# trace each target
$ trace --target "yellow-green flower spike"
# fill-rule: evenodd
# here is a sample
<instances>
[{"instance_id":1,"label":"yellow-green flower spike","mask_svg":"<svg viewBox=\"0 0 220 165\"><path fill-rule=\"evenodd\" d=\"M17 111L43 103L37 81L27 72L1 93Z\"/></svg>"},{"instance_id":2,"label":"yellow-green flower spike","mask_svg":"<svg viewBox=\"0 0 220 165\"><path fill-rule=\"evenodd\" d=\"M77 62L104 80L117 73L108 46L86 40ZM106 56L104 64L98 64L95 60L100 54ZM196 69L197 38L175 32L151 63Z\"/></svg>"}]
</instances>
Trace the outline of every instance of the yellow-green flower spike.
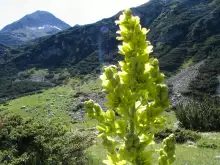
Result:
<instances>
[{"instance_id":1,"label":"yellow-green flower spike","mask_svg":"<svg viewBox=\"0 0 220 165\"><path fill-rule=\"evenodd\" d=\"M119 25L120 30L116 32L120 35L116 38L122 41L122 44L118 46L120 54L124 56L124 61L119 61L119 67L112 65L104 68L104 73L100 77L102 81L102 85L107 94L107 101L104 105L110 109L104 112L100 106L92 101L85 102L87 115L92 118L97 120L99 123L97 126L99 133L98 137L102 137L103 143L108 152L107 160L102 161L108 165L151 165L156 164L152 158L155 153L159 151L155 150L145 150L147 146L154 144L154 134L164 128L165 119L161 117L162 112L169 107L170 103L168 96L168 90L166 85L162 83L164 78L164 74L160 73L158 60L149 56L153 49L153 47L148 40L146 42L146 34L150 31L144 28L141 28L139 17L133 16L131 10L125 10L116 23ZM174 138L173 134L163 141L163 148L159 152L160 156L158 160L158 165L170 165L175 159L174 153L175 151Z\"/></svg>"},{"instance_id":2,"label":"yellow-green flower spike","mask_svg":"<svg viewBox=\"0 0 220 165\"><path fill-rule=\"evenodd\" d=\"M175 139L173 134L170 135L170 136L163 140L163 149L160 150L160 156L158 160L158 164L161 165L171 165L175 160L176 159L174 153L175 155Z\"/></svg>"}]
</instances>

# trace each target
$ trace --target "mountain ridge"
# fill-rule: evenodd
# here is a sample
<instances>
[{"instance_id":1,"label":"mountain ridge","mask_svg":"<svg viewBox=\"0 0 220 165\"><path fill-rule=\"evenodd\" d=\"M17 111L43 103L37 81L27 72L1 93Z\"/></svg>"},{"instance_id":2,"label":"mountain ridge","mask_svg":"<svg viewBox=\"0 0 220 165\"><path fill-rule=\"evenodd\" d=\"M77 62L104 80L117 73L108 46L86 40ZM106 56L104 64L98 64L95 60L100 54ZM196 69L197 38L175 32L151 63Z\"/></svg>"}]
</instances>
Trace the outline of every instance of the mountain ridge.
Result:
<instances>
[{"instance_id":1,"label":"mountain ridge","mask_svg":"<svg viewBox=\"0 0 220 165\"><path fill-rule=\"evenodd\" d=\"M193 65L203 60L205 65L201 65L198 69L198 73L193 80L190 80L187 91L182 91L183 94L195 94L208 93L215 94L219 84L218 77L220 73L220 58L218 55L220 51L220 28L219 30L220 22L218 18L220 14L220 0L171 0L167 1L159 0L152 0L147 3L132 9L133 13L139 16L141 21L142 26L150 29L148 37L154 47L154 53L151 55L158 58L160 62L160 67L167 77L169 77L178 72L181 68L190 62ZM73 27L57 34L40 38L37 41L18 49L12 50L0 56L0 84L9 84L15 80L22 81L19 77L19 73L33 68L40 69L48 69L50 74L55 74L58 72L67 72L69 76L80 76L93 73L100 73L102 65L115 64L122 58L118 54L117 46L120 42L115 39L118 28L115 24L115 20L118 19L119 13L109 18L104 19L93 24ZM54 79L44 79L53 84ZM2 88L8 88L2 85ZM62 75L60 80L64 78Z\"/></svg>"},{"instance_id":2,"label":"mountain ridge","mask_svg":"<svg viewBox=\"0 0 220 165\"><path fill-rule=\"evenodd\" d=\"M54 15L49 12L40 10L38 10L30 14L25 15L25 16L18 20L12 23L7 25L0 30L3 31L11 31L19 29L21 29L27 26L30 27L39 27L45 25L50 25L56 26L62 29L66 29L70 27L70 25L69 25L58 18L54 16Z\"/></svg>"},{"instance_id":3,"label":"mountain ridge","mask_svg":"<svg viewBox=\"0 0 220 165\"><path fill-rule=\"evenodd\" d=\"M36 12L29 14L26 15L20 19L2 28L0 32L0 43L6 44L9 45L19 45L34 39L48 35L55 34L60 31L65 30L71 27L71 26L67 24L52 14L46 11L42 11L38 10Z\"/></svg>"}]
</instances>

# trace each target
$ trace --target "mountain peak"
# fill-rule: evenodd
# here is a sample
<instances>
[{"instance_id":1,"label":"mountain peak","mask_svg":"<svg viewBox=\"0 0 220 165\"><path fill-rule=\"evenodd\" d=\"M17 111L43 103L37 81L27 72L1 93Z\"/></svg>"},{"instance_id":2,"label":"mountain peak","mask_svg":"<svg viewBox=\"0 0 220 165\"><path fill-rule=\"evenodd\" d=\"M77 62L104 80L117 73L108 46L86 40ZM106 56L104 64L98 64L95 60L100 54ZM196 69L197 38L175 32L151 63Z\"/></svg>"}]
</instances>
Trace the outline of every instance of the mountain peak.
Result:
<instances>
[{"instance_id":1,"label":"mountain peak","mask_svg":"<svg viewBox=\"0 0 220 165\"><path fill-rule=\"evenodd\" d=\"M50 13L48 11L38 10L33 13Z\"/></svg>"},{"instance_id":2,"label":"mountain peak","mask_svg":"<svg viewBox=\"0 0 220 165\"><path fill-rule=\"evenodd\" d=\"M47 11L42 10L38 10L30 14L28 14L25 16L34 17L39 16L37 17L48 16L55 17L53 14ZM57 19L58 19L58 18L57 17Z\"/></svg>"},{"instance_id":3,"label":"mountain peak","mask_svg":"<svg viewBox=\"0 0 220 165\"><path fill-rule=\"evenodd\" d=\"M37 39L37 38L53 34L55 34L63 30L70 28L70 25L67 24L49 12L45 11L38 10L34 12L26 15L20 19L4 27L0 32L0 43L3 43L9 45L18 45L22 44L31 40Z\"/></svg>"},{"instance_id":4,"label":"mountain peak","mask_svg":"<svg viewBox=\"0 0 220 165\"><path fill-rule=\"evenodd\" d=\"M70 25L67 24L49 12L45 11L38 10L30 14L28 14L23 17L19 20L12 23L4 27L1 31L8 31L10 32L16 30L23 29L27 27L31 28L40 27L47 25L59 27L57 28L64 30L70 28Z\"/></svg>"}]
</instances>

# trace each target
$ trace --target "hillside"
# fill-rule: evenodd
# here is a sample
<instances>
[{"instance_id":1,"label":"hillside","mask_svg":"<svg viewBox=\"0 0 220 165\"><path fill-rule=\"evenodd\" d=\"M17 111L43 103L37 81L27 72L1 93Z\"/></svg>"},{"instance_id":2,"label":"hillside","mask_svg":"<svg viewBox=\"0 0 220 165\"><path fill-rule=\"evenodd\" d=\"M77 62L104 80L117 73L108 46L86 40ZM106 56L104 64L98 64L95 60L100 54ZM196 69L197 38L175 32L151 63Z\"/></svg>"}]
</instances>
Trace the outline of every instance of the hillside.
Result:
<instances>
[{"instance_id":1,"label":"hillside","mask_svg":"<svg viewBox=\"0 0 220 165\"><path fill-rule=\"evenodd\" d=\"M71 76L77 76L100 72L100 68L104 64L116 63L119 59L117 52L117 47L118 41L115 40L117 27L114 22L118 17L120 13L110 18L102 20L96 23L82 26L76 26L54 35L44 37L39 39L35 42L25 46L8 51L0 56L0 61L2 61L0 65L0 98L5 98L15 97L21 93L23 94L60 84L67 78ZM150 33L148 37L154 46L154 56L159 58L161 70L169 77L177 72L184 66L190 62L190 66L202 61L205 63L198 68L198 73L194 79L190 80L188 89L181 93L188 94L200 94L204 92L215 94L219 83L218 79L220 60L218 53L220 49L220 30L219 28L220 22L219 18L220 14L220 0L152 0L147 3L132 9L134 14L140 16L142 25L151 29ZM46 70L43 78L37 81L32 78L35 73L29 72L32 68L39 70ZM19 89L25 81L25 86L33 86L37 88L31 88L25 91Z\"/></svg>"},{"instance_id":2,"label":"hillside","mask_svg":"<svg viewBox=\"0 0 220 165\"><path fill-rule=\"evenodd\" d=\"M57 18L52 14L48 12L44 11L39 11L39 10L35 12L27 15L23 17L19 20L12 23L4 27L0 32L0 43L6 44L9 45L19 45L25 42L44 36L54 34L63 30L70 28L70 26L61 20Z\"/></svg>"},{"instance_id":3,"label":"hillside","mask_svg":"<svg viewBox=\"0 0 220 165\"><path fill-rule=\"evenodd\" d=\"M2 44L0 44L0 53L1 55L5 53L5 52L10 48Z\"/></svg>"}]
</instances>

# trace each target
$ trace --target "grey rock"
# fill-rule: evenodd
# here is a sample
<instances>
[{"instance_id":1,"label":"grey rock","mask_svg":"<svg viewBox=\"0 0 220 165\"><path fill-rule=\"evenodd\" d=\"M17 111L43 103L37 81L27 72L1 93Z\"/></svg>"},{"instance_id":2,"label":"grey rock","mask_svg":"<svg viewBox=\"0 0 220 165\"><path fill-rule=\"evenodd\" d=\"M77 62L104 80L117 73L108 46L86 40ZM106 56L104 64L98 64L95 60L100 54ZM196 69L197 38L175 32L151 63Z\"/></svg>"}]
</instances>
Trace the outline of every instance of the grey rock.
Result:
<instances>
[{"instance_id":1,"label":"grey rock","mask_svg":"<svg viewBox=\"0 0 220 165\"><path fill-rule=\"evenodd\" d=\"M220 159L220 155L214 157L217 159Z\"/></svg>"},{"instance_id":2,"label":"grey rock","mask_svg":"<svg viewBox=\"0 0 220 165\"><path fill-rule=\"evenodd\" d=\"M27 106L23 106L19 109L25 109L26 107Z\"/></svg>"}]
</instances>

